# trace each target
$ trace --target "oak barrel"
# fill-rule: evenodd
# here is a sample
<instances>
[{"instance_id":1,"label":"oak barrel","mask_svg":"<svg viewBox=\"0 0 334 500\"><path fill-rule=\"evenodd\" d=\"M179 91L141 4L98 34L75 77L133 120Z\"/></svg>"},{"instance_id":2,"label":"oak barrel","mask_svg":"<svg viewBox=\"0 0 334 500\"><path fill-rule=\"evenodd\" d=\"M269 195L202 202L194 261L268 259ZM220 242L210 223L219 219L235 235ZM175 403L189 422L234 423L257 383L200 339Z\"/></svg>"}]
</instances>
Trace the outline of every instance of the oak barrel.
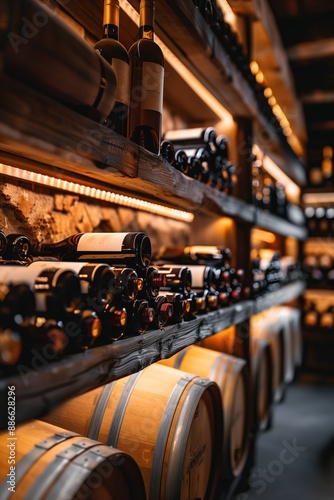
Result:
<instances>
[{"instance_id":1,"label":"oak barrel","mask_svg":"<svg viewBox=\"0 0 334 500\"><path fill-rule=\"evenodd\" d=\"M270 346L272 369L272 385L273 401L277 403L282 402L285 392L284 368L285 366L284 355L284 334L280 326L279 322L270 321L268 314L261 314L252 317L250 321L250 338L257 338L268 342Z\"/></svg>"},{"instance_id":2,"label":"oak barrel","mask_svg":"<svg viewBox=\"0 0 334 500\"><path fill-rule=\"evenodd\" d=\"M253 417L252 421L254 430L266 430L269 428L271 419L271 408L273 396L272 391L272 364L270 348L270 344L263 340L255 338L250 338L250 361L252 385L253 411Z\"/></svg>"},{"instance_id":3,"label":"oak barrel","mask_svg":"<svg viewBox=\"0 0 334 500\"><path fill-rule=\"evenodd\" d=\"M229 355L205 348L196 346L190 346L170 358L161 362L183 370L195 372L201 376L207 377L215 381L221 390L222 398L224 422L223 462L222 477L233 478L239 476L243 470L247 457L249 445L250 416L249 395L248 387L249 383L249 374L245 360Z\"/></svg>"},{"instance_id":4,"label":"oak barrel","mask_svg":"<svg viewBox=\"0 0 334 500\"><path fill-rule=\"evenodd\" d=\"M220 392L217 384L210 380L165 366L154 364L144 370L111 383L73 399L58 407L44 419L49 422L63 427L124 450L136 460L142 473L148 499L184 500L215 498L215 490L220 468L222 435L222 413Z\"/></svg>"},{"instance_id":5,"label":"oak barrel","mask_svg":"<svg viewBox=\"0 0 334 500\"><path fill-rule=\"evenodd\" d=\"M15 438L10 438L7 430L0 433L0 441L7 444L6 452L2 450L0 461L0 499L5 500L10 498L30 500L89 500L110 500L114 499L131 500L145 500L145 488L140 470L134 459L130 455L118 450L64 429L38 420L33 420L17 427L15 431ZM14 495L8 488L15 487Z\"/></svg>"}]
</instances>

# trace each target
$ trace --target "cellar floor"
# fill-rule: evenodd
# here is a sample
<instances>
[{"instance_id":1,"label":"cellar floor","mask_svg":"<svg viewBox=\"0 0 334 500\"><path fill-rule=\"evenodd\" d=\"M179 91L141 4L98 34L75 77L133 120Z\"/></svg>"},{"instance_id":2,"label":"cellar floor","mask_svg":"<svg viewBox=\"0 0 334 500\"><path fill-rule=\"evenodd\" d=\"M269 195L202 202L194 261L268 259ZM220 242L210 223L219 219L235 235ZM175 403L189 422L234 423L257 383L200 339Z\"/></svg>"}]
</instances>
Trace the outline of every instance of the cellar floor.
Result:
<instances>
[{"instance_id":1,"label":"cellar floor","mask_svg":"<svg viewBox=\"0 0 334 500\"><path fill-rule=\"evenodd\" d=\"M271 429L266 432L259 434L256 447L255 466L252 470L249 480L251 487L247 492L238 495L238 500L334 500L334 386L311 385L302 381L299 376L299 380L288 386L284 401L273 408L273 424Z\"/></svg>"}]
</instances>

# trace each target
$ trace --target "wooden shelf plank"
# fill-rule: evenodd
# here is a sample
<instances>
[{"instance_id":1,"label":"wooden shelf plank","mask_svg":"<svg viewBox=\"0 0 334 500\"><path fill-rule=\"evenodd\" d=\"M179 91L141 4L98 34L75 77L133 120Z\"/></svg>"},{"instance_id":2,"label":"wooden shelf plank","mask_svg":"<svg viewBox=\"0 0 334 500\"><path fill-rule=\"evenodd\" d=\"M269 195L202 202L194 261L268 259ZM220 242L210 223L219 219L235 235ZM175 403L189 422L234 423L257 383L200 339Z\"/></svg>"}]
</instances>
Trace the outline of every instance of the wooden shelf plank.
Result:
<instances>
[{"instance_id":1,"label":"wooden shelf plank","mask_svg":"<svg viewBox=\"0 0 334 500\"><path fill-rule=\"evenodd\" d=\"M249 300L199 316L192 320L169 326L162 330L149 331L140 336L118 340L110 345L93 348L84 352L66 357L58 361L49 363L46 359L39 359L36 363L35 369L21 366L17 373L8 376L0 380L0 404L6 408L8 386L14 385L16 396L16 423L33 418L38 418L65 400L112 381L134 373L159 360L170 357L184 348L233 325L240 324L255 314L273 306L286 303L298 297L305 290L305 283L302 281L287 285L276 292L270 293L254 301ZM0 417L0 428L5 428L7 424L7 417L3 412Z\"/></svg>"},{"instance_id":2,"label":"wooden shelf plank","mask_svg":"<svg viewBox=\"0 0 334 500\"><path fill-rule=\"evenodd\" d=\"M0 104L0 159L5 163L52 176L106 190L113 190L118 188L125 193L139 194L141 198L147 199L185 210L209 212L239 218L253 223L255 219L255 209L244 202L187 177L168 164L164 159L147 151L103 126L77 113L21 84L10 79L3 79L0 83L0 91L4 97ZM25 95L25 106L22 106L21 95Z\"/></svg>"},{"instance_id":3,"label":"wooden shelf plank","mask_svg":"<svg viewBox=\"0 0 334 500\"><path fill-rule=\"evenodd\" d=\"M306 288L306 281L299 281L294 283L289 284L274 292L268 293L256 299L255 304L255 312L256 314L277 305L281 305L289 302L299 297L303 293Z\"/></svg>"},{"instance_id":4,"label":"wooden shelf plank","mask_svg":"<svg viewBox=\"0 0 334 500\"><path fill-rule=\"evenodd\" d=\"M63 401L104 384L136 372L161 359L169 357L182 349L234 324L238 324L253 313L253 301L245 301L240 303L176 325L168 326L163 330L149 331L140 336L119 340L110 345L93 348L83 353L73 355L50 364L45 359L37 361L36 370L21 367L18 374L12 375L0 380L0 402L5 406L7 399L7 385L14 385L16 397L16 423L41 416ZM4 413L0 417L0 428L6 426L7 418Z\"/></svg>"},{"instance_id":5,"label":"wooden shelf plank","mask_svg":"<svg viewBox=\"0 0 334 500\"><path fill-rule=\"evenodd\" d=\"M284 236L290 236L300 240L305 240L308 233L306 227L302 226L298 226L282 218L270 213L263 210L258 209L256 212L256 220L255 225L260 228L264 229L280 234Z\"/></svg>"}]
</instances>

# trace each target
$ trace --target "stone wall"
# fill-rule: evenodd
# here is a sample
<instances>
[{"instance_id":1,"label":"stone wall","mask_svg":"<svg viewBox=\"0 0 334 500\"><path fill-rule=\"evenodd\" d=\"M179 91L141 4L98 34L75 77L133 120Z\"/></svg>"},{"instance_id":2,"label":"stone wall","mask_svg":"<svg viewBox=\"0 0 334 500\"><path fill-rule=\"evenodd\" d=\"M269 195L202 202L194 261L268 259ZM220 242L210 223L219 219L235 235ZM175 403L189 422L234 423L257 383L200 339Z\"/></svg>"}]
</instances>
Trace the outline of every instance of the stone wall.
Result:
<instances>
[{"instance_id":1,"label":"stone wall","mask_svg":"<svg viewBox=\"0 0 334 500\"><path fill-rule=\"evenodd\" d=\"M56 242L76 232L139 231L146 232L151 239L153 251L157 251L162 246L179 246L188 244L190 237L190 228L189 224L145 212L118 206L63 192L52 190L46 187L25 183L18 183L13 180L2 178L0 182L0 228L6 233L18 232L27 235L33 242L40 241Z\"/></svg>"}]
</instances>

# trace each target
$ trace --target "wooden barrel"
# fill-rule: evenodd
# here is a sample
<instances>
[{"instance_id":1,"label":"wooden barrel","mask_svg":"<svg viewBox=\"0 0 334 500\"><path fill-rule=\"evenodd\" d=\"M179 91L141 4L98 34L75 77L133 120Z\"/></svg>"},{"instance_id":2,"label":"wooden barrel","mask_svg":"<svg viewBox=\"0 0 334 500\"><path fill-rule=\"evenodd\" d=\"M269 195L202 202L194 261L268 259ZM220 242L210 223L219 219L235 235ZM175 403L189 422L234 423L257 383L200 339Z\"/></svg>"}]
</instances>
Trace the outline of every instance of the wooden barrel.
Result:
<instances>
[{"instance_id":1,"label":"wooden barrel","mask_svg":"<svg viewBox=\"0 0 334 500\"><path fill-rule=\"evenodd\" d=\"M272 370L272 386L273 400L276 404L282 401L285 393L284 368L284 336L283 331L280 327L279 323L270 321L268 315L258 315L261 317L254 316L251 318L250 325L250 338L258 338L268 342L270 346Z\"/></svg>"},{"instance_id":2,"label":"wooden barrel","mask_svg":"<svg viewBox=\"0 0 334 500\"><path fill-rule=\"evenodd\" d=\"M284 380L286 384L291 383L294 378L295 371L294 352L294 339L291 326L291 317L289 309L283 306L278 306L271 309L269 318L270 322L280 326L279 327L283 333L284 359Z\"/></svg>"},{"instance_id":3,"label":"wooden barrel","mask_svg":"<svg viewBox=\"0 0 334 500\"><path fill-rule=\"evenodd\" d=\"M201 347L195 346L190 346L176 355L161 362L183 370L195 372L201 376L208 377L217 383L221 391L223 408L224 422L223 465L222 476L230 479L240 475L244 467L247 457L249 445L250 418L249 393L248 389L249 381L249 373L245 361L230 355Z\"/></svg>"},{"instance_id":4,"label":"wooden barrel","mask_svg":"<svg viewBox=\"0 0 334 500\"><path fill-rule=\"evenodd\" d=\"M148 499L194 499L214 498L216 485L221 466L222 420L221 398L219 389L213 381L165 366L154 364L140 372L113 382L69 401L55 409L44 419L49 422L117 447L131 454L138 464L142 473Z\"/></svg>"},{"instance_id":5,"label":"wooden barrel","mask_svg":"<svg viewBox=\"0 0 334 500\"><path fill-rule=\"evenodd\" d=\"M302 362L303 342L302 338L301 325L301 311L296 308L285 306L280 308L280 316L285 323L291 337L291 342L292 362L295 368L301 366Z\"/></svg>"},{"instance_id":6,"label":"wooden barrel","mask_svg":"<svg viewBox=\"0 0 334 500\"><path fill-rule=\"evenodd\" d=\"M272 389L272 366L270 349L270 345L268 342L255 338L250 338L250 361L252 386L253 408L253 416L252 421L254 430L266 430L269 428L271 420L271 408L273 396Z\"/></svg>"},{"instance_id":7,"label":"wooden barrel","mask_svg":"<svg viewBox=\"0 0 334 500\"><path fill-rule=\"evenodd\" d=\"M145 500L145 488L140 470L134 459L129 455L117 449L103 445L96 441L41 421L33 420L17 427L13 441L10 437L7 430L0 433L0 441L7 444L6 453L1 453L0 464L0 499L5 500L11 498L31 500L50 500L93 499L110 500L114 499L131 500ZM7 489L14 486L15 494Z\"/></svg>"}]
</instances>

